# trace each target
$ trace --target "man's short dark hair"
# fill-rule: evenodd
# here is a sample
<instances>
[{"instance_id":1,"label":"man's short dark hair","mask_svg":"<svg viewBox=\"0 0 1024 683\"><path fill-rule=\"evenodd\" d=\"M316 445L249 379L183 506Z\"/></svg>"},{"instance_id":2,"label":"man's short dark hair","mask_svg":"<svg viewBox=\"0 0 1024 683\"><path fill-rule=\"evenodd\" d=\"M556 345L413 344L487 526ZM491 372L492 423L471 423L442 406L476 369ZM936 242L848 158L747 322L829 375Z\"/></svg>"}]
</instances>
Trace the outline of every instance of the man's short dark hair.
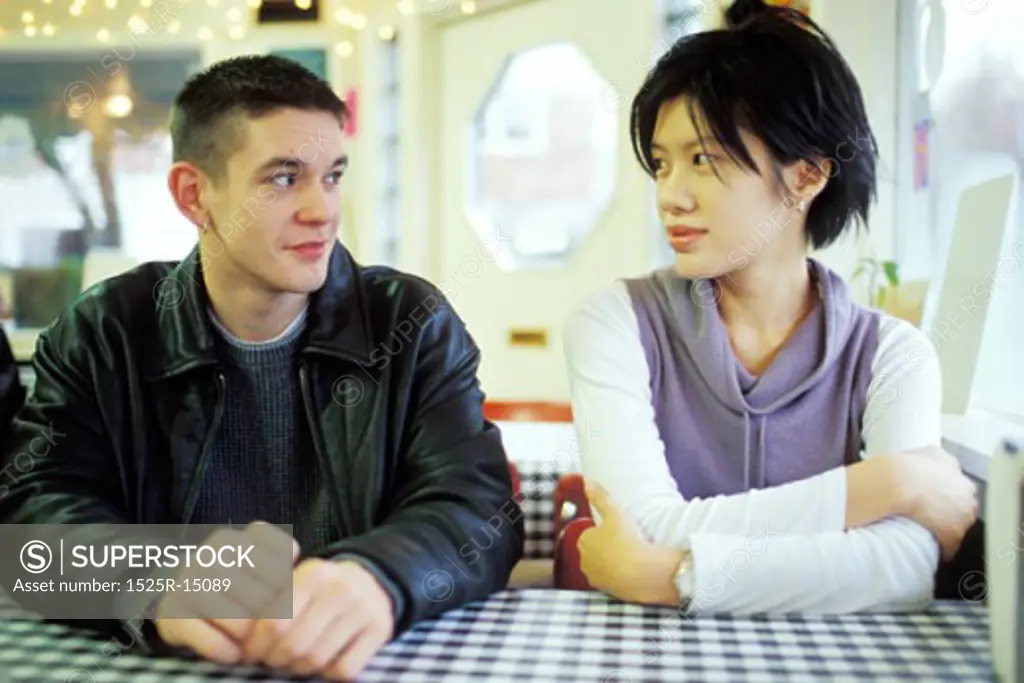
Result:
<instances>
[{"instance_id":1,"label":"man's short dark hair","mask_svg":"<svg viewBox=\"0 0 1024 683\"><path fill-rule=\"evenodd\" d=\"M214 179L222 178L226 171L227 159L242 142L244 120L249 117L258 117L282 108L328 111L343 125L349 115L346 106L326 82L297 62L281 57L265 55L250 55L224 60L191 77L177 97L173 106L170 126L174 161L187 161L196 165Z\"/></svg>"},{"instance_id":2,"label":"man's short dark hair","mask_svg":"<svg viewBox=\"0 0 1024 683\"><path fill-rule=\"evenodd\" d=\"M870 127L858 81L834 44L816 23L796 10L766 6L761 0L737 0L725 14L725 28L684 36L658 61L632 103L630 127L634 153L647 173L653 176L655 167L651 151L653 133L661 105L679 97L686 97L695 127L704 119L700 134L720 143L734 161L756 172L756 165L740 136L740 127L763 141L775 161L775 179L779 180L779 167L802 159L813 163L824 158L832 163L828 184L808 208L807 239L817 249L833 243L857 218L866 226L870 206L876 194L877 143Z\"/></svg>"}]
</instances>

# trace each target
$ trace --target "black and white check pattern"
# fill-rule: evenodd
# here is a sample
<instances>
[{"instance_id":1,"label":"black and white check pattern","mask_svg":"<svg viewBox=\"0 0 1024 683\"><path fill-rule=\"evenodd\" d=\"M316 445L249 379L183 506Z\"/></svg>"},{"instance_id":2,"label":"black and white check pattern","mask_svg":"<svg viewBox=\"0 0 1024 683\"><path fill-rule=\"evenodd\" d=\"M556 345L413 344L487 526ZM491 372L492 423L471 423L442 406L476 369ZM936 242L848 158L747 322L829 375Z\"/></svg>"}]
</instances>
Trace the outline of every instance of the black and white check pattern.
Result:
<instances>
[{"instance_id":1,"label":"black and white check pattern","mask_svg":"<svg viewBox=\"0 0 1024 683\"><path fill-rule=\"evenodd\" d=\"M938 603L925 613L902 615L862 615L842 617L726 618L683 619L672 610L620 604L594 592L525 590L497 593L487 601L449 612L440 619L422 623L385 648L359 680L368 683L543 681L626 683L645 681L779 681L783 680L882 681L904 680L993 681L985 607L968 603ZM66 681L70 683L176 683L288 681L252 667L227 668L205 662L146 658L122 653L109 641L90 640L56 625L10 620L0 622L0 681Z\"/></svg>"},{"instance_id":2,"label":"black and white check pattern","mask_svg":"<svg viewBox=\"0 0 1024 683\"><path fill-rule=\"evenodd\" d=\"M526 537L524 551L524 559L552 559L554 552L554 505L553 496L559 477L565 473L579 471L580 444L572 423L528 423L513 421L497 422L501 430L503 442L510 461L515 463L521 478L521 492L520 501L523 507Z\"/></svg>"},{"instance_id":3,"label":"black and white check pattern","mask_svg":"<svg viewBox=\"0 0 1024 683\"><path fill-rule=\"evenodd\" d=\"M548 559L554 556L554 502L553 495L559 478L564 472L555 470L551 463L541 462L517 463L521 479L521 497L520 502L523 510L525 529L524 559Z\"/></svg>"}]
</instances>

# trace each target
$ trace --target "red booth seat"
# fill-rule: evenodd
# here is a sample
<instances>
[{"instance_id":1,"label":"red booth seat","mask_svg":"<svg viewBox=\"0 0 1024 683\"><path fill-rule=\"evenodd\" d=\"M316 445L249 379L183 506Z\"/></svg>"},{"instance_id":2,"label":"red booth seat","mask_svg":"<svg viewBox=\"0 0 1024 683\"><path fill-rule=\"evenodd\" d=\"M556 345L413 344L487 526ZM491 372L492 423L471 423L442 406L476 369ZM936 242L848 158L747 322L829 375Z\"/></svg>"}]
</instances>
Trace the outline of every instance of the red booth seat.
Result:
<instances>
[{"instance_id":1,"label":"red booth seat","mask_svg":"<svg viewBox=\"0 0 1024 683\"><path fill-rule=\"evenodd\" d=\"M554 493L555 513L554 527L555 539L554 588L573 590L593 590L581 569L578 542L581 535L588 529L595 525L585 490L585 481L580 473L569 473L560 477Z\"/></svg>"}]
</instances>

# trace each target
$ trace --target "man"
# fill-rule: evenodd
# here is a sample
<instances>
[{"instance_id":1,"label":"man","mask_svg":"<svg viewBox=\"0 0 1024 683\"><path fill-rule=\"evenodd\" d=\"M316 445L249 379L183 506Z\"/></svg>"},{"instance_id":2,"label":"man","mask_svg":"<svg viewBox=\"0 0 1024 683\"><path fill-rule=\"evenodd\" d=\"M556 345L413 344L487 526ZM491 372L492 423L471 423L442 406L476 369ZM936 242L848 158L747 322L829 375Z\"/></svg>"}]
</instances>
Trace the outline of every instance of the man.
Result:
<instances>
[{"instance_id":1,"label":"man","mask_svg":"<svg viewBox=\"0 0 1024 683\"><path fill-rule=\"evenodd\" d=\"M180 264L149 263L88 291L41 339L34 361L39 382L4 449L8 462L44 429L52 429L51 445L0 501L0 519L10 523L252 524L246 532L259 536L260 522L294 525L296 563L288 595L293 619L210 619L200 599L164 596L156 609L155 629L163 644L184 647L219 662L258 662L296 674L346 678L355 676L388 640L418 621L503 588L522 552L523 530L499 433L482 415L483 395L476 376L480 354L463 324L433 285L384 267L361 268L336 240L346 157L342 142L346 109L328 85L295 63L266 55L224 61L191 78L176 100L171 125L174 154L168 185L178 208L199 230L198 248ZM493 544L483 553L467 554L469 541L486 533Z\"/></svg>"},{"instance_id":2,"label":"man","mask_svg":"<svg viewBox=\"0 0 1024 683\"><path fill-rule=\"evenodd\" d=\"M7 338L2 328L0 328L0 438L4 435L18 409L23 404L25 391L20 381L18 368Z\"/></svg>"}]
</instances>

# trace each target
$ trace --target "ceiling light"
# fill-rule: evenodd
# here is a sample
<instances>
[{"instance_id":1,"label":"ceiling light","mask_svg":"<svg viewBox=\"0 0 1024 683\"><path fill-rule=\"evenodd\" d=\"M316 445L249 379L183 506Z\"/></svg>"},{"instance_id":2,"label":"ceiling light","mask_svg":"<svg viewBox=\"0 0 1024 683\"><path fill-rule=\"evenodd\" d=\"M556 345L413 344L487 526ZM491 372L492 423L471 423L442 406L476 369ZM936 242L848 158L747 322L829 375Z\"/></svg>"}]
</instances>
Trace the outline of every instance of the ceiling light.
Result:
<instances>
[{"instance_id":1,"label":"ceiling light","mask_svg":"<svg viewBox=\"0 0 1024 683\"><path fill-rule=\"evenodd\" d=\"M134 104L132 100L128 95L122 94L113 94L104 101L103 109L105 114L112 118L125 118L132 112Z\"/></svg>"}]
</instances>

